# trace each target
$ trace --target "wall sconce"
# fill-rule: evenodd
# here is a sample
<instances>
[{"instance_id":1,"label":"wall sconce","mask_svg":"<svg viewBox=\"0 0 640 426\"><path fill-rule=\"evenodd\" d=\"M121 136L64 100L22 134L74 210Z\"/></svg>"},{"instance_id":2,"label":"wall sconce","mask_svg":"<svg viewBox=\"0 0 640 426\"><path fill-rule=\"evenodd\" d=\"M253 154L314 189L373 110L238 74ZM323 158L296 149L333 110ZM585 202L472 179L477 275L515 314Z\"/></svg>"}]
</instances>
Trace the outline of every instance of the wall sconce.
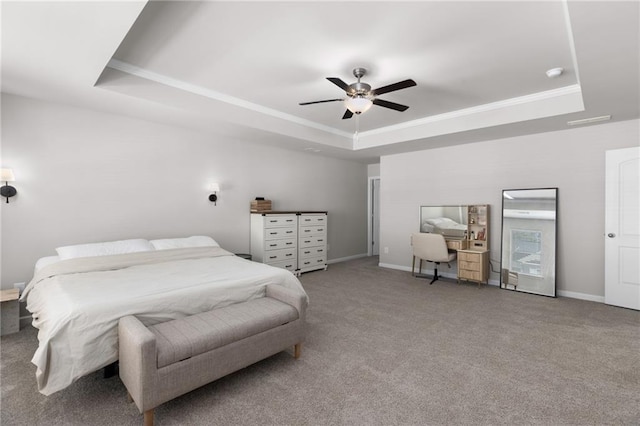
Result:
<instances>
[{"instance_id":1,"label":"wall sconce","mask_svg":"<svg viewBox=\"0 0 640 426\"><path fill-rule=\"evenodd\" d=\"M209 196L209 201L214 202L214 205L217 205L217 201L218 197L217 194L220 190L220 187L218 183L212 183L210 186L210 191L214 193L210 195Z\"/></svg>"},{"instance_id":2,"label":"wall sconce","mask_svg":"<svg viewBox=\"0 0 640 426\"><path fill-rule=\"evenodd\" d=\"M9 203L9 198L14 196L17 194L17 190L12 186L7 183L15 181L15 177L12 169L8 168L2 168L0 171L0 181L4 181L5 185L0 188L0 195L6 198L6 203Z\"/></svg>"}]
</instances>

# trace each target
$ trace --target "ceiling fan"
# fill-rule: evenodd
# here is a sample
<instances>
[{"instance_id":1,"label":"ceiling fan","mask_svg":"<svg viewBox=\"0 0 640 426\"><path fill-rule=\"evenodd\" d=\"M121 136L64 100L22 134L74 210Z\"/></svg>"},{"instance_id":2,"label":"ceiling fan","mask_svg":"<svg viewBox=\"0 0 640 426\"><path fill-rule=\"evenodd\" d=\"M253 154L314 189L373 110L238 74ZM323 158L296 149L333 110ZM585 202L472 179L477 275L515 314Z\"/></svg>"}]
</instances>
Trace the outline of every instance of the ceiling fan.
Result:
<instances>
[{"instance_id":1,"label":"ceiling fan","mask_svg":"<svg viewBox=\"0 0 640 426\"><path fill-rule=\"evenodd\" d=\"M414 86L416 86L416 82L412 79L408 79L372 90L370 85L359 81L366 73L366 68L355 68L352 73L357 79L357 83L348 84L339 78L335 77L327 77L328 80L345 91L346 98L341 98L299 103L299 105L307 105L321 103L340 101L344 101L347 109L341 119L350 119L354 114L358 115L366 111L373 105L380 106L402 112L408 109L408 106L380 99L376 96Z\"/></svg>"}]
</instances>

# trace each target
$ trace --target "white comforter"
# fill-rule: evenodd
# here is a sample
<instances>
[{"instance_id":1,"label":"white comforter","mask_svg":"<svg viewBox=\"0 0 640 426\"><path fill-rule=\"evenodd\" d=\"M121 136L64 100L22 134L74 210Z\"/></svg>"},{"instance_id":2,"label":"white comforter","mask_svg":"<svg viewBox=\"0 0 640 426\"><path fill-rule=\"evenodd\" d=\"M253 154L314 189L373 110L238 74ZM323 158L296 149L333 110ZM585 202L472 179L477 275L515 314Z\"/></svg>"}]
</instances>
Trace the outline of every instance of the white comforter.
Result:
<instances>
[{"instance_id":1,"label":"white comforter","mask_svg":"<svg viewBox=\"0 0 640 426\"><path fill-rule=\"evenodd\" d=\"M120 317L134 315L147 325L182 317L262 296L266 284L276 284L304 292L299 280L288 271L245 260L219 248L199 248L168 250L68 260L42 268L28 285L23 296L33 317L33 324L38 330L39 346L31 360L37 367L36 376L39 392L48 395L64 388L80 377L97 370L117 360L118 356L117 324Z\"/></svg>"}]
</instances>

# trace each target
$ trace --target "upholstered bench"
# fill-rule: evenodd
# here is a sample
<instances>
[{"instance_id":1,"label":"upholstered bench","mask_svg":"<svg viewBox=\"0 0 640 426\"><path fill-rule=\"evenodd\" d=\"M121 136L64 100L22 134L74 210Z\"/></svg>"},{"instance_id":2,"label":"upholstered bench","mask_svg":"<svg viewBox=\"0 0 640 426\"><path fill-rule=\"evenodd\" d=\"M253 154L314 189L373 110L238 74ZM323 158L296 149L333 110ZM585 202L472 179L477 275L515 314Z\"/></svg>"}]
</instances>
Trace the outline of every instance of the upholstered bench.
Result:
<instances>
[{"instance_id":1,"label":"upholstered bench","mask_svg":"<svg viewBox=\"0 0 640 426\"><path fill-rule=\"evenodd\" d=\"M294 347L294 357L299 358L304 335L305 312L307 303L305 295L278 285L266 285L264 297L148 327L132 316L123 317L119 323L119 374L132 399L144 417L145 426L153 424L153 409L161 404L222 377L289 348Z\"/></svg>"}]
</instances>

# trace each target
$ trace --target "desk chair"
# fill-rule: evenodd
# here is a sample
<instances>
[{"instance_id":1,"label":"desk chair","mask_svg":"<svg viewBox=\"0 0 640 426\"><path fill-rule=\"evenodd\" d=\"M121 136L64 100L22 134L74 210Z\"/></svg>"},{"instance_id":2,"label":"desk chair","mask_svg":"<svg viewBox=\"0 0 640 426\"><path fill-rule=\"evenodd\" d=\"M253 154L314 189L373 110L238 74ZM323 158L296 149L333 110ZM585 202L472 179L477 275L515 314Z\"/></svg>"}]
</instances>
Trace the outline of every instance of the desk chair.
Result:
<instances>
[{"instance_id":1,"label":"desk chair","mask_svg":"<svg viewBox=\"0 0 640 426\"><path fill-rule=\"evenodd\" d=\"M445 239L441 234L425 233L420 233L411 235L411 242L413 249L412 275L421 278L428 278L428 276L420 274L422 267L422 261L433 262L435 265L433 277L430 284L439 279L438 270L438 265L442 262L447 263L450 268L449 263L456 259L456 252L452 253L448 251ZM420 260L419 267L419 272L417 276L414 272L416 257Z\"/></svg>"}]
</instances>

